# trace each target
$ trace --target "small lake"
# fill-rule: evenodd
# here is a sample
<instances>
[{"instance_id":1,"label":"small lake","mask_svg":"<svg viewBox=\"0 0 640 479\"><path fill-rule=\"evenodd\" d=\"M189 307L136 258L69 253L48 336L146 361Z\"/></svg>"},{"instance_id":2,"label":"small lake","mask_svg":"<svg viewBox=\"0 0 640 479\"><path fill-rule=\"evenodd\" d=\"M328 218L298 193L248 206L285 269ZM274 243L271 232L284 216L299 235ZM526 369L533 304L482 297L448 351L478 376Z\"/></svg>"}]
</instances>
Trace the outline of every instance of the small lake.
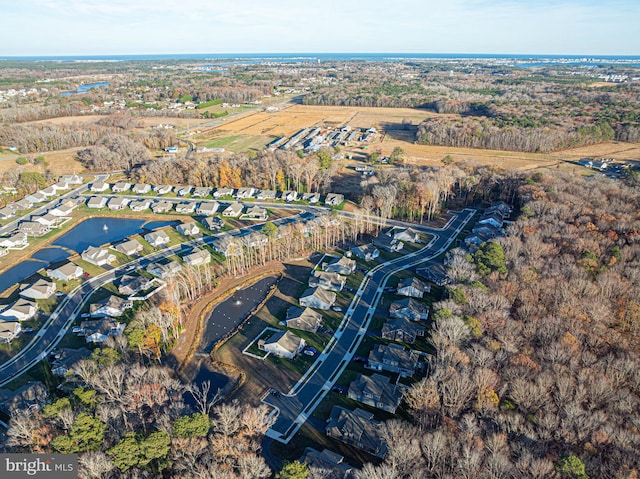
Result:
<instances>
[{"instance_id":1,"label":"small lake","mask_svg":"<svg viewBox=\"0 0 640 479\"><path fill-rule=\"evenodd\" d=\"M60 96L71 96L73 95L87 93L90 89L94 88L105 87L109 86L111 84L108 82L96 82L94 83L84 84L77 87L76 92L70 91L66 91L60 92Z\"/></svg>"},{"instance_id":2,"label":"small lake","mask_svg":"<svg viewBox=\"0 0 640 479\"><path fill-rule=\"evenodd\" d=\"M123 218L101 217L86 220L76 226L53 242L53 245L69 249L80 253L85 250L90 246L97 247L109 243L114 243L136 234L175 224L175 221L158 221L150 222L145 224L145 220L139 220Z\"/></svg>"},{"instance_id":3,"label":"small lake","mask_svg":"<svg viewBox=\"0 0 640 479\"><path fill-rule=\"evenodd\" d=\"M42 268L47 268L50 264L62 261L71 255L64 248L80 253L90 246L96 247L109 243L114 243L136 234L176 224L176 221L152 221L145 224L145 220L139 220L123 218L99 217L86 220L71 229L52 243L52 247L47 247L33 253L31 258L16 265L0 274L0 292L4 291L15 284L25 280Z\"/></svg>"},{"instance_id":4,"label":"small lake","mask_svg":"<svg viewBox=\"0 0 640 479\"><path fill-rule=\"evenodd\" d=\"M277 281L277 276L269 276L260 280L252 285L236 291L233 295L213 308L206 321L200 342L198 352L210 353L217 342L218 342L239 326L247 317L263 300L271 288Z\"/></svg>"}]
</instances>

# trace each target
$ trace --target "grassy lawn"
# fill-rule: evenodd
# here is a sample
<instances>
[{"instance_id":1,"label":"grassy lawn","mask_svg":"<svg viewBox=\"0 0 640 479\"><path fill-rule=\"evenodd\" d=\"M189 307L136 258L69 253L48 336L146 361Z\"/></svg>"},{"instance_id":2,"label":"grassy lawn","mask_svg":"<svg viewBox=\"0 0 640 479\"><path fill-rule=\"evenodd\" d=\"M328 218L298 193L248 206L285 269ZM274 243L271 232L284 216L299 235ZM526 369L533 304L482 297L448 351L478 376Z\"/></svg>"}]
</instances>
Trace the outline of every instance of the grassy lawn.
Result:
<instances>
[{"instance_id":1,"label":"grassy lawn","mask_svg":"<svg viewBox=\"0 0 640 479\"><path fill-rule=\"evenodd\" d=\"M199 145L200 146L210 148L223 148L236 153L252 149L256 150L260 150L273 141L276 138L272 136L244 135L233 135L231 136L216 138Z\"/></svg>"}]
</instances>

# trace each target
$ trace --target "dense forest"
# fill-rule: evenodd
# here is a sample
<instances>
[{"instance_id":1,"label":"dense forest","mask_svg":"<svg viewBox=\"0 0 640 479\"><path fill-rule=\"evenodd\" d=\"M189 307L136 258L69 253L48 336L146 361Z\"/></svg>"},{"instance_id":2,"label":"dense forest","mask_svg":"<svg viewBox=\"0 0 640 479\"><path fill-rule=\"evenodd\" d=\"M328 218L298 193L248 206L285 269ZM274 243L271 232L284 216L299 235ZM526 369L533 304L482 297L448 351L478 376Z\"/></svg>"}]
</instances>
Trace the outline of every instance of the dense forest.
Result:
<instances>
[{"instance_id":1,"label":"dense forest","mask_svg":"<svg viewBox=\"0 0 640 479\"><path fill-rule=\"evenodd\" d=\"M412 424L387 424L393 438L389 455L381 466L366 465L359 478L635 478L640 470L640 364L638 333L640 326L640 250L638 226L638 191L600 177L582 178L556 173L542 175L518 188L521 216L509 229L509 236L485 244L473 255L455 249L449 256L449 273L454 281L449 287L449 298L434 304L434 322L430 340L434 350L428 378L415 385L408 398L413 418Z\"/></svg>"}]
</instances>

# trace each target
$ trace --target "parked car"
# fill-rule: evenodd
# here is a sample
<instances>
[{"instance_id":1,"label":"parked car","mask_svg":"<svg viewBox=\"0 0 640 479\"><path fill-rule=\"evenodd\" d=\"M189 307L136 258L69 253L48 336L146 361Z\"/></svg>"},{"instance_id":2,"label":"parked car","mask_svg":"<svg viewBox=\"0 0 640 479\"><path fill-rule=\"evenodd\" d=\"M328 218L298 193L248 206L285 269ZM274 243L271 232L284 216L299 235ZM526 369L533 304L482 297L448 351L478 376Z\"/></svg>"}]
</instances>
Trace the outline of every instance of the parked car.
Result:
<instances>
[{"instance_id":1,"label":"parked car","mask_svg":"<svg viewBox=\"0 0 640 479\"><path fill-rule=\"evenodd\" d=\"M341 394L346 394L347 392L347 388L344 386L334 385L331 390L336 393Z\"/></svg>"},{"instance_id":2,"label":"parked car","mask_svg":"<svg viewBox=\"0 0 640 479\"><path fill-rule=\"evenodd\" d=\"M337 306L333 306L331 309L334 311L338 312L342 312L343 311L341 307Z\"/></svg>"},{"instance_id":3,"label":"parked car","mask_svg":"<svg viewBox=\"0 0 640 479\"><path fill-rule=\"evenodd\" d=\"M77 334L82 331L82 328L79 326L74 326L71 331L73 334Z\"/></svg>"},{"instance_id":4,"label":"parked car","mask_svg":"<svg viewBox=\"0 0 640 479\"><path fill-rule=\"evenodd\" d=\"M22 333L27 334L33 333L34 329L30 327L26 327L21 329Z\"/></svg>"}]
</instances>

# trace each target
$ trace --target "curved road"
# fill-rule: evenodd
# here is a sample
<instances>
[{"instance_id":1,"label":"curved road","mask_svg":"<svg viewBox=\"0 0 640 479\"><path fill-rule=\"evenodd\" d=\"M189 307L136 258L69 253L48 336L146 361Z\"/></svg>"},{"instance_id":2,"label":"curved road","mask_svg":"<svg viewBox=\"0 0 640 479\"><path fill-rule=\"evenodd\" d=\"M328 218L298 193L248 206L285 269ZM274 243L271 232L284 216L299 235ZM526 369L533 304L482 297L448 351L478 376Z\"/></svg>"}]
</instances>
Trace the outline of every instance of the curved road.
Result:
<instances>
[{"instance_id":1,"label":"curved road","mask_svg":"<svg viewBox=\"0 0 640 479\"><path fill-rule=\"evenodd\" d=\"M321 355L289 393L285 395L267 395L262 401L275 408L277 419L267 432L267 436L286 444L291 440L346 368L365 334L388 279L396 272L430 260L447 250L474 214L475 210L468 209L455 214L443 229L421 228L424 232L429 230L434 237L426 246L415 252L379 265L367 273L353 299L338 330Z\"/></svg>"},{"instance_id":2,"label":"curved road","mask_svg":"<svg viewBox=\"0 0 640 479\"><path fill-rule=\"evenodd\" d=\"M135 260L86 281L64 298L29 344L8 361L0 365L0 388L23 374L50 353L68 332L74 321L93 291L110 282L129 271L143 268L168 256L188 252L192 247L202 243L209 244L213 243L218 235L242 236L252 231L259 231L264 223L257 223L234 231L221 233L196 239L160 250L150 255ZM310 219L314 216L307 212L302 212L297 215L279 219L272 222L278 226L297 221Z\"/></svg>"}]
</instances>

